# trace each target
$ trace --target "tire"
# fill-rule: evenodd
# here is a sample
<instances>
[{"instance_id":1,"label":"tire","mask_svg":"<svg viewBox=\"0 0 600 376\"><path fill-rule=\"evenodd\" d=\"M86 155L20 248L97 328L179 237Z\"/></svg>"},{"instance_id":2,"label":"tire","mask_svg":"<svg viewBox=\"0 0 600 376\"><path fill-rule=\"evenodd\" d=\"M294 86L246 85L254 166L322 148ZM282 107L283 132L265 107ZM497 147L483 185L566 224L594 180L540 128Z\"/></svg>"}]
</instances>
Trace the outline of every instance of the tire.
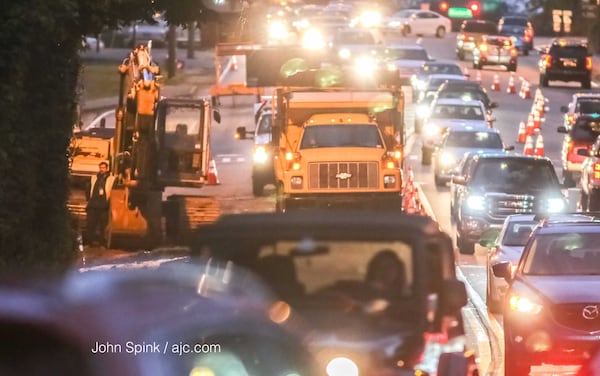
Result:
<instances>
[{"instance_id":1,"label":"tire","mask_svg":"<svg viewBox=\"0 0 600 376\"><path fill-rule=\"evenodd\" d=\"M408 36L411 32L410 26L406 25L402 28L402 36Z\"/></svg>"},{"instance_id":2,"label":"tire","mask_svg":"<svg viewBox=\"0 0 600 376\"><path fill-rule=\"evenodd\" d=\"M591 89L591 81L589 80L585 80L581 82L581 87L584 89Z\"/></svg>"},{"instance_id":3,"label":"tire","mask_svg":"<svg viewBox=\"0 0 600 376\"><path fill-rule=\"evenodd\" d=\"M462 239L459 234L459 231L457 231L456 243L460 254L473 255L475 252L475 244L476 243L463 240Z\"/></svg>"},{"instance_id":4,"label":"tire","mask_svg":"<svg viewBox=\"0 0 600 376\"><path fill-rule=\"evenodd\" d=\"M491 293L492 289L491 278L493 278L493 276L491 276L489 270L489 266L487 271L486 294L486 304L489 312L494 313L501 313L502 311L502 302L498 300L494 300Z\"/></svg>"},{"instance_id":5,"label":"tire","mask_svg":"<svg viewBox=\"0 0 600 376\"><path fill-rule=\"evenodd\" d=\"M473 60L472 68L477 70L481 70L481 68L482 68L480 64L475 62L475 60Z\"/></svg>"},{"instance_id":6,"label":"tire","mask_svg":"<svg viewBox=\"0 0 600 376\"><path fill-rule=\"evenodd\" d=\"M427 165L427 166L431 165L432 157L432 151L428 149L424 148L422 148L422 165Z\"/></svg>"},{"instance_id":7,"label":"tire","mask_svg":"<svg viewBox=\"0 0 600 376\"><path fill-rule=\"evenodd\" d=\"M461 49L462 50L457 50L457 58L462 61L465 59L465 52Z\"/></svg>"},{"instance_id":8,"label":"tire","mask_svg":"<svg viewBox=\"0 0 600 376\"><path fill-rule=\"evenodd\" d=\"M281 213L285 212L286 210L285 200L284 197L283 186L282 182L277 184L276 193L276 204L275 211Z\"/></svg>"},{"instance_id":9,"label":"tire","mask_svg":"<svg viewBox=\"0 0 600 376\"><path fill-rule=\"evenodd\" d=\"M507 340L505 337L505 363L504 361L505 369L505 376L528 376L530 372L530 365L524 362L520 359L516 353L516 351L511 348L509 344L507 344Z\"/></svg>"},{"instance_id":10,"label":"tire","mask_svg":"<svg viewBox=\"0 0 600 376\"><path fill-rule=\"evenodd\" d=\"M446 32L446 31L445 27L441 26L439 26L436 30L436 37L439 38L443 38L445 36Z\"/></svg>"},{"instance_id":11,"label":"tire","mask_svg":"<svg viewBox=\"0 0 600 376\"><path fill-rule=\"evenodd\" d=\"M541 74L539 80L539 85L542 87L548 87L549 85L549 81L546 75L545 74Z\"/></svg>"},{"instance_id":12,"label":"tire","mask_svg":"<svg viewBox=\"0 0 600 376\"><path fill-rule=\"evenodd\" d=\"M517 68L517 64L512 64L507 66L507 70L510 72L516 72Z\"/></svg>"},{"instance_id":13,"label":"tire","mask_svg":"<svg viewBox=\"0 0 600 376\"><path fill-rule=\"evenodd\" d=\"M572 172L568 171L563 171L563 185L564 183L565 187L570 188L575 187L576 183L573 177L573 176Z\"/></svg>"},{"instance_id":14,"label":"tire","mask_svg":"<svg viewBox=\"0 0 600 376\"><path fill-rule=\"evenodd\" d=\"M444 187L446 185L446 181L436 174L434 174L434 180L436 187Z\"/></svg>"},{"instance_id":15,"label":"tire","mask_svg":"<svg viewBox=\"0 0 600 376\"><path fill-rule=\"evenodd\" d=\"M253 178L252 183L252 187L253 195L256 197L260 197L264 195L264 183L259 179L257 179Z\"/></svg>"}]
</instances>

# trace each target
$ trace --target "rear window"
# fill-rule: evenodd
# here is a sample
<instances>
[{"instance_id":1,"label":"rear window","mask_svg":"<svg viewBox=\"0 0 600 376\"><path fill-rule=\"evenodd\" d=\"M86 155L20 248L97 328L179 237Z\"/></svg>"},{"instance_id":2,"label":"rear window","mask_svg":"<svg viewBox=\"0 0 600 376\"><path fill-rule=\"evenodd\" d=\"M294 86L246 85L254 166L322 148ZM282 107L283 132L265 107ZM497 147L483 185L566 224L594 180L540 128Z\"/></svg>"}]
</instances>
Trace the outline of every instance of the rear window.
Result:
<instances>
[{"instance_id":1,"label":"rear window","mask_svg":"<svg viewBox=\"0 0 600 376\"><path fill-rule=\"evenodd\" d=\"M556 56L572 58L584 58L588 55L587 48L580 46L553 46L550 51L551 55Z\"/></svg>"},{"instance_id":2,"label":"rear window","mask_svg":"<svg viewBox=\"0 0 600 376\"><path fill-rule=\"evenodd\" d=\"M488 34L496 34L497 32L497 28L496 24L488 23L468 22L464 24L463 23L462 30L464 32L468 32Z\"/></svg>"},{"instance_id":3,"label":"rear window","mask_svg":"<svg viewBox=\"0 0 600 376\"><path fill-rule=\"evenodd\" d=\"M504 18L502 22L503 25L510 25L527 26L528 22L528 20L524 18Z\"/></svg>"},{"instance_id":4,"label":"rear window","mask_svg":"<svg viewBox=\"0 0 600 376\"><path fill-rule=\"evenodd\" d=\"M424 65L421 69L421 74L450 74L463 75L461 68L455 65L447 64L449 65Z\"/></svg>"},{"instance_id":5,"label":"rear window","mask_svg":"<svg viewBox=\"0 0 600 376\"><path fill-rule=\"evenodd\" d=\"M586 120L582 121L577 121L572 128L571 133L571 138L575 141L594 142L600 134L600 121L593 121Z\"/></svg>"},{"instance_id":6,"label":"rear window","mask_svg":"<svg viewBox=\"0 0 600 376\"><path fill-rule=\"evenodd\" d=\"M395 49L385 49L383 52L383 56L384 60L429 60L428 54L427 54L426 50L422 49L407 49L397 48Z\"/></svg>"},{"instance_id":7,"label":"rear window","mask_svg":"<svg viewBox=\"0 0 600 376\"><path fill-rule=\"evenodd\" d=\"M576 108L575 112L580 113L590 114L595 113L600 113L600 99L598 100L581 100L577 102Z\"/></svg>"},{"instance_id":8,"label":"rear window","mask_svg":"<svg viewBox=\"0 0 600 376\"><path fill-rule=\"evenodd\" d=\"M525 246L530 235L534 228L536 227L537 223L536 221L521 221L517 222L513 222L509 224L505 233L502 243L507 246Z\"/></svg>"}]
</instances>

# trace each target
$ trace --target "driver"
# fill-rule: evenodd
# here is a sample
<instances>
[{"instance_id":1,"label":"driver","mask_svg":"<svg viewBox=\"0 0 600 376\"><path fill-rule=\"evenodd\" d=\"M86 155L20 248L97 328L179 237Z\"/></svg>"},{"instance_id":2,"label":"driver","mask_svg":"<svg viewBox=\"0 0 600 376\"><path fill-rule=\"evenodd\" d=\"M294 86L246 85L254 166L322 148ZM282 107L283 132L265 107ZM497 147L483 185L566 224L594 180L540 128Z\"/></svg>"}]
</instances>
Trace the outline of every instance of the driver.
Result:
<instances>
[{"instance_id":1,"label":"driver","mask_svg":"<svg viewBox=\"0 0 600 376\"><path fill-rule=\"evenodd\" d=\"M375 254L368 264L365 282L370 290L373 298L382 298L391 301L397 300L403 293L406 281L406 272L404 263L399 258L395 252L389 249L384 249Z\"/></svg>"}]
</instances>

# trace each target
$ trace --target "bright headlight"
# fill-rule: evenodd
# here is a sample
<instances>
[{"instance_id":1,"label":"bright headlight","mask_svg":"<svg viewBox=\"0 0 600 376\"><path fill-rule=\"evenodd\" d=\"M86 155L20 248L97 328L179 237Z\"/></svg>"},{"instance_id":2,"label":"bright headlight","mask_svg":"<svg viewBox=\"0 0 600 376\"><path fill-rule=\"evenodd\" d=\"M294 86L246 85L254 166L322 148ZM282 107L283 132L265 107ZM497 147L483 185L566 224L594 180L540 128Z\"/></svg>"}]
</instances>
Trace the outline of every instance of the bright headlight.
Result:
<instances>
[{"instance_id":1,"label":"bright headlight","mask_svg":"<svg viewBox=\"0 0 600 376\"><path fill-rule=\"evenodd\" d=\"M415 80L416 82L416 88L421 91L422 91L426 90L427 86L427 83L425 81L419 80Z\"/></svg>"},{"instance_id":2,"label":"bright headlight","mask_svg":"<svg viewBox=\"0 0 600 376\"><path fill-rule=\"evenodd\" d=\"M426 104L418 104L415 111L417 117L422 118L428 117L430 113L430 106Z\"/></svg>"},{"instance_id":3,"label":"bright headlight","mask_svg":"<svg viewBox=\"0 0 600 376\"><path fill-rule=\"evenodd\" d=\"M268 160L268 154L264 146L257 146L254 151L253 158L253 160L257 163L263 164L264 163Z\"/></svg>"},{"instance_id":4,"label":"bright headlight","mask_svg":"<svg viewBox=\"0 0 600 376\"><path fill-rule=\"evenodd\" d=\"M399 70L398 69L397 67L396 64L392 63L387 63L386 66L387 70L391 72Z\"/></svg>"},{"instance_id":5,"label":"bright headlight","mask_svg":"<svg viewBox=\"0 0 600 376\"><path fill-rule=\"evenodd\" d=\"M338 53L339 57L343 59L349 59L351 55L351 54L350 50L346 49L341 49Z\"/></svg>"},{"instance_id":6,"label":"bright headlight","mask_svg":"<svg viewBox=\"0 0 600 376\"><path fill-rule=\"evenodd\" d=\"M565 207L565 201L560 198L549 198L547 201L547 211L550 213L556 213L564 211Z\"/></svg>"},{"instance_id":7,"label":"bright headlight","mask_svg":"<svg viewBox=\"0 0 600 376\"><path fill-rule=\"evenodd\" d=\"M373 27L379 25L381 21L381 15L379 12L373 11L366 11L361 14L360 19L361 24L365 27Z\"/></svg>"},{"instance_id":8,"label":"bright headlight","mask_svg":"<svg viewBox=\"0 0 600 376\"><path fill-rule=\"evenodd\" d=\"M393 28L397 28L401 26L401 22L396 20L397 21L390 21L388 24L389 27Z\"/></svg>"},{"instance_id":9,"label":"bright headlight","mask_svg":"<svg viewBox=\"0 0 600 376\"><path fill-rule=\"evenodd\" d=\"M466 201L467 207L472 210L476 210L479 211L485 210L485 198L482 196L469 196Z\"/></svg>"},{"instance_id":10,"label":"bright headlight","mask_svg":"<svg viewBox=\"0 0 600 376\"><path fill-rule=\"evenodd\" d=\"M326 372L328 376L358 376L359 374L357 365L350 359L343 357L338 357L333 359L327 364L326 368Z\"/></svg>"},{"instance_id":11,"label":"bright headlight","mask_svg":"<svg viewBox=\"0 0 600 376\"><path fill-rule=\"evenodd\" d=\"M320 31L316 29L309 29L303 34L302 44L304 48L313 49L319 49L324 48L326 43L324 38Z\"/></svg>"},{"instance_id":12,"label":"bright headlight","mask_svg":"<svg viewBox=\"0 0 600 376\"><path fill-rule=\"evenodd\" d=\"M284 39L287 35L288 31L286 26L283 22L274 21L273 22L269 24L269 37L272 39Z\"/></svg>"},{"instance_id":13,"label":"bright headlight","mask_svg":"<svg viewBox=\"0 0 600 376\"><path fill-rule=\"evenodd\" d=\"M539 313L542 309L542 305L525 296L516 295L512 295L509 299L509 306L511 310L516 312L535 315Z\"/></svg>"},{"instance_id":14,"label":"bright headlight","mask_svg":"<svg viewBox=\"0 0 600 376\"><path fill-rule=\"evenodd\" d=\"M423 130L422 130L424 135L427 136L432 137L437 135L441 133L441 129L436 125L434 124L428 123L424 125Z\"/></svg>"},{"instance_id":15,"label":"bright headlight","mask_svg":"<svg viewBox=\"0 0 600 376\"><path fill-rule=\"evenodd\" d=\"M452 154L447 152L443 152L440 156L439 163L444 167L450 167L456 165L457 162L455 156Z\"/></svg>"},{"instance_id":16,"label":"bright headlight","mask_svg":"<svg viewBox=\"0 0 600 376\"><path fill-rule=\"evenodd\" d=\"M358 74L365 76L370 76L376 69L376 64L374 60L372 58L362 56L364 57L359 57L355 59L354 64L355 70L356 70Z\"/></svg>"}]
</instances>

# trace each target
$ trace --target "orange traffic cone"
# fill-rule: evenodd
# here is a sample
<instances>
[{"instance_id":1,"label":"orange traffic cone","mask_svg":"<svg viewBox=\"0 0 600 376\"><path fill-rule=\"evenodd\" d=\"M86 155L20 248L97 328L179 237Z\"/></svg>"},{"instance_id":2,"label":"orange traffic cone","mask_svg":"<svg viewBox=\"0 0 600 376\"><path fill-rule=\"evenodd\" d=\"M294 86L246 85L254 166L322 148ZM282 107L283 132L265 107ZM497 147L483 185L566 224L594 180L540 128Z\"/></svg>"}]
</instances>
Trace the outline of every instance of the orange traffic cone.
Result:
<instances>
[{"instance_id":1,"label":"orange traffic cone","mask_svg":"<svg viewBox=\"0 0 600 376\"><path fill-rule=\"evenodd\" d=\"M209 161L209 166L207 180L206 185L219 185L220 183L218 179L217 169L216 168L216 164L214 160Z\"/></svg>"},{"instance_id":2,"label":"orange traffic cone","mask_svg":"<svg viewBox=\"0 0 600 376\"><path fill-rule=\"evenodd\" d=\"M236 56L232 56L231 60L230 61L230 68L232 71L236 71L238 67L237 60Z\"/></svg>"},{"instance_id":3,"label":"orange traffic cone","mask_svg":"<svg viewBox=\"0 0 600 376\"><path fill-rule=\"evenodd\" d=\"M523 152L524 155L532 155L534 154L534 150L533 139L531 135L527 135L525 144Z\"/></svg>"},{"instance_id":4,"label":"orange traffic cone","mask_svg":"<svg viewBox=\"0 0 600 376\"><path fill-rule=\"evenodd\" d=\"M535 148L533 155L541 157L545 156L543 137L541 133L538 128L536 131L537 136Z\"/></svg>"},{"instance_id":5,"label":"orange traffic cone","mask_svg":"<svg viewBox=\"0 0 600 376\"><path fill-rule=\"evenodd\" d=\"M538 111L534 111L533 114L533 118L534 128L536 129L540 129L541 127L541 119Z\"/></svg>"},{"instance_id":6,"label":"orange traffic cone","mask_svg":"<svg viewBox=\"0 0 600 376\"><path fill-rule=\"evenodd\" d=\"M500 91L500 85L499 78L498 74L495 74L493 80L493 84L492 82L491 89L494 91Z\"/></svg>"},{"instance_id":7,"label":"orange traffic cone","mask_svg":"<svg viewBox=\"0 0 600 376\"><path fill-rule=\"evenodd\" d=\"M524 143L526 140L526 135L527 137L525 122L521 121L519 124L518 137L518 143Z\"/></svg>"},{"instance_id":8,"label":"orange traffic cone","mask_svg":"<svg viewBox=\"0 0 600 376\"><path fill-rule=\"evenodd\" d=\"M530 112L527 122L526 127L526 135L529 136L533 136L534 134L535 128L533 116Z\"/></svg>"},{"instance_id":9,"label":"orange traffic cone","mask_svg":"<svg viewBox=\"0 0 600 376\"><path fill-rule=\"evenodd\" d=\"M527 80L523 80L523 81L520 92L520 97L523 99L529 99L531 98L531 94L529 82Z\"/></svg>"},{"instance_id":10,"label":"orange traffic cone","mask_svg":"<svg viewBox=\"0 0 600 376\"><path fill-rule=\"evenodd\" d=\"M516 94L516 89L514 79L514 75L515 74L511 73L508 83L507 92L509 94Z\"/></svg>"}]
</instances>

